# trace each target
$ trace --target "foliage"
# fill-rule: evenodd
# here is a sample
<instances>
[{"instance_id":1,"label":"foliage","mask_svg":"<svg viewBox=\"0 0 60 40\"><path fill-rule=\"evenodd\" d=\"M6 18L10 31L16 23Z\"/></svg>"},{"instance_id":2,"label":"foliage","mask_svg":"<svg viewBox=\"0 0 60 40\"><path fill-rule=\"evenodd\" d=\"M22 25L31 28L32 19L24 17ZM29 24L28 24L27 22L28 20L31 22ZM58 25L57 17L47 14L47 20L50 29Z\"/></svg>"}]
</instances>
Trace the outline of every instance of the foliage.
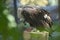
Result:
<instances>
[{"instance_id":1,"label":"foliage","mask_svg":"<svg viewBox=\"0 0 60 40\"><path fill-rule=\"evenodd\" d=\"M53 27L52 27L54 31L51 35L51 37L49 37L49 40L60 40L60 28L59 21L55 21Z\"/></svg>"},{"instance_id":2,"label":"foliage","mask_svg":"<svg viewBox=\"0 0 60 40\"><path fill-rule=\"evenodd\" d=\"M15 19L9 12L8 8L7 8L5 3L3 1L5 0L0 0L0 33L2 40L8 40L6 39L10 40L11 39L12 40L20 40L18 39L22 40L22 31L20 30L18 30L17 25L15 21ZM0 40L1 40L1 39L0 38ZM9 38L10 38L10 39L9 39Z\"/></svg>"}]
</instances>

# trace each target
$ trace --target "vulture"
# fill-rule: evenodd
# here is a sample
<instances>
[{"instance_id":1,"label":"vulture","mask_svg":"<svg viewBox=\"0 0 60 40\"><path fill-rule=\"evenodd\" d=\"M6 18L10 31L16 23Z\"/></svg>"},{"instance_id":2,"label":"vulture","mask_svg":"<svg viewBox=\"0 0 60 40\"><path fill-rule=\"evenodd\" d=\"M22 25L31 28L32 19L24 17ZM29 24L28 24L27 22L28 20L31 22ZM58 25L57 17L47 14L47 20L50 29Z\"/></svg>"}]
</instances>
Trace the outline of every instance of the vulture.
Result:
<instances>
[{"instance_id":1,"label":"vulture","mask_svg":"<svg viewBox=\"0 0 60 40\"><path fill-rule=\"evenodd\" d=\"M48 29L50 29L51 28L53 24L52 20L50 16L50 13L45 10L41 8L31 7L24 7L21 9L23 9L21 13L21 14L25 20L24 21L24 22L28 22L30 25L30 26L39 30L43 30L47 28Z\"/></svg>"}]
</instances>

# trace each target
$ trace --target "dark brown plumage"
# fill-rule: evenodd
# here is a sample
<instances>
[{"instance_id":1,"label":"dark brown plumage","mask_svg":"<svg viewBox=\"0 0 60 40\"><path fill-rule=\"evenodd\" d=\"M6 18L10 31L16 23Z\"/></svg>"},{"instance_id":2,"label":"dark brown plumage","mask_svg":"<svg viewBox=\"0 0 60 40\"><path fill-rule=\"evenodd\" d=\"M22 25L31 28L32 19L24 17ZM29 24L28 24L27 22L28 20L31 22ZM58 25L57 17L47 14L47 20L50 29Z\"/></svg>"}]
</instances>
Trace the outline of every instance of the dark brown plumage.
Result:
<instances>
[{"instance_id":1,"label":"dark brown plumage","mask_svg":"<svg viewBox=\"0 0 60 40\"><path fill-rule=\"evenodd\" d=\"M41 27L39 26L46 27L52 27L52 21L50 17L49 12L45 11L47 10L41 9L40 9L32 7L24 7L21 13L22 14L24 19L26 20L24 21L29 23L31 27Z\"/></svg>"}]
</instances>

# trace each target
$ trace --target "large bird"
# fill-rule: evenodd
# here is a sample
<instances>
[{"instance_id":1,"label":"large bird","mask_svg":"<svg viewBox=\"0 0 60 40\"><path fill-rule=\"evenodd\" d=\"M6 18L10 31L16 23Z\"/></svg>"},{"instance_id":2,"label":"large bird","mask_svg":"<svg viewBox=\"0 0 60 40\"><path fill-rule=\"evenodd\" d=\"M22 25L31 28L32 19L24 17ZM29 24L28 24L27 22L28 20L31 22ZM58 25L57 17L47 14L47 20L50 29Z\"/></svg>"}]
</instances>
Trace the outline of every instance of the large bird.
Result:
<instances>
[{"instance_id":1,"label":"large bird","mask_svg":"<svg viewBox=\"0 0 60 40\"><path fill-rule=\"evenodd\" d=\"M43 9L39 9L34 7L24 7L21 13L23 17L25 20L26 23L27 21L30 25L30 26L35 28L39 30L43 30L47 28L48 29L50 29L51 28L53 23L51 18L49 14L49 12L47 12L47 11Z\"/></svg>"}]
</instances>

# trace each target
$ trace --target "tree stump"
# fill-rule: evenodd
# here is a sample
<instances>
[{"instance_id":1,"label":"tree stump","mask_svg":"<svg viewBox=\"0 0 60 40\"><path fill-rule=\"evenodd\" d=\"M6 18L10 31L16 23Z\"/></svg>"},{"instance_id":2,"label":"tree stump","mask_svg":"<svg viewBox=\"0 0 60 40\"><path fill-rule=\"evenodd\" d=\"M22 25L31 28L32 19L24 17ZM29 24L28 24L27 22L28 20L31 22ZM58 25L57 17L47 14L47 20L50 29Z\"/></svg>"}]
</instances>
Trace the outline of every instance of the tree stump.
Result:
<instances>
[{"instance_id":1,"label":"tree stump","mask_svg":"<svg viewBox=\"0 0 60 40\"><path fill-rule=\"evenodd\" d=\"M49 34L50 33L45 31L43 32L30 32L24 31L24 35L22 36L24 36L24 40L48 40Z\"/></svg>"}]
</instances>

